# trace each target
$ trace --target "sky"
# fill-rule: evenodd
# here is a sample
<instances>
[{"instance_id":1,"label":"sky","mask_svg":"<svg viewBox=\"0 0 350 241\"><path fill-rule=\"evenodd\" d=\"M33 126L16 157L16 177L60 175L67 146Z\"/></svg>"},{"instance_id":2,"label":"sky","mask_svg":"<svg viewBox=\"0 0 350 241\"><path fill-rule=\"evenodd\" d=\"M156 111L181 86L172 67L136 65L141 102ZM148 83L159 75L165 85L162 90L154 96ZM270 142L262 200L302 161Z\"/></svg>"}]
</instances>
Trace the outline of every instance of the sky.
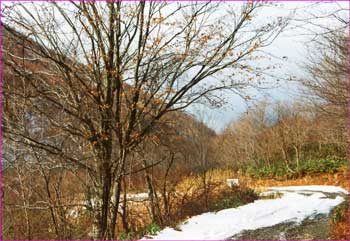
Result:
<instances>
[{"instance_id":1,"label":"sky","mask_svg":"<svg viewBox=\"0 0 350 241\"><path fill-rule=\"evenodd\" d=\"M346 2L332 2L325 2L317 4L310 2L289 2L281 3L279 7L267 9L261 13L262 17L281 16L286 16L295 10L292 21L286 29L265 51L274 57L270 59L281 66L275 74L280 80L279 85L273 88L265 90L250 90L249 93L253 98L248 103L239 96L231 94L226 96L228 100L227 104L221 108L217 109L213 109L205 106L191 106L187 111L195 115L199 119L204 119L208 126L212 128L217 132L221 132L228 124L249 111L249 106L252 106L258 100L266 99L270 101L286 101L291 102L302 97L298 84L294 81L283 81L291 76L301 78L306 74L303 69L303 63L307 62L308 51L307 47L311 45L310 40L318 30L314 25L308 24L300 20L311 19L313 15L320 16L327 16L336 9L343 8L348 9L337 13L349 20L349 4ZM311 22L320 23L325 26L332 26L334 24L334 18L325 17L317 20ZM275 82L277 78L270 78L269 81ZM204 114L207 117L203 118Z\"/></svg>"}]
</instances>

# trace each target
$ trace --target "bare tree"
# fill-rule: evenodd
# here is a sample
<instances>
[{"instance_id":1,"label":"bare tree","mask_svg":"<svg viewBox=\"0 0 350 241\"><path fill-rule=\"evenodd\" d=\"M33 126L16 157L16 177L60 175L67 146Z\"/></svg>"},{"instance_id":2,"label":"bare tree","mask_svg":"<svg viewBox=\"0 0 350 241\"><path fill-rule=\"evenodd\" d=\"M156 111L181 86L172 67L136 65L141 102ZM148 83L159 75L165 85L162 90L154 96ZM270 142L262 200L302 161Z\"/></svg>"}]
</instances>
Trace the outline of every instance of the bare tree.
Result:
<instances>
[{"instance_id":1,"label":"bare tree","mask_svg":"<svg viewBox=\"0 0 350 241\"><path fill-rule=\"evenodd\" d=\"M264 100L258 102L245 113L244 113L235 121L228 125L223 134L223 140L219 147L220 151L226 156L224 162L229 162L234 169L235 169L244 164L250 163L253 164L265 155L265 151L268 152L270 140L266 139L266 134L265 132L270 123L269 124L268 102Z\"/></svg>"},{"instance_id":2,"label":"bare tree","mask_svg":"<svg viewBox=\"0 0 350 241\"><path fill-rule=\"evenodd\" d=\"M265 23L254 21L257 13L266 4L258 2L248 2L226 14L222 14L222 5L210 3L192 3L170 4L162 2L134 3L108 2L75 2L63 3L52 2L48 3L15 3L2 10L8 40L4 39L4 69L9 74L4 76L4 137L41 151L43 155L55 156L55 162L84 170L88 178L86 193L94 219L92 238L97 239L114 239L120 196L121 183L125 173L127 158L140 143L152 133L167 113L183 109L195 102L206 101L215 105L220 104L222 100L215 92L226 89L239 91L248 85L251 78L232 78L233 74L246 73L253 76L249 61L256 59L258 50L270 44L287 23L281 17L272 22ZM33 116L46 126L43 136L31 132L27 115Z\"/></svg>"},{"instance_id":3,"label":"bare tree","mask_svg":"<svg viewBox=\"0 0 350 241\"><path fill-rule=\"evenodd\" d=\"M307 68L310 74L310 79L301 82L313 95L321 100L321 103L317 105L323 110L335 116L335 117L346 118L346 110L349 99L347 94L348 64L349 49L347 45L349 38L346 32L338 32L330 34L324 35L321 41L317 42L315 48L313 58L310 58L310 62Z\"/></svg>"},{"instance_id":4,"label":"bare tree","mask_svg":"<svg viewBox=\"0 0 350 241\"><path fill-rule=\"evenodd\" d=\"M294 152L294 160L296 164L296 171L299 171L300 166L300 162L303 157L303 148L305 144L309 141L310 134L314 126L312 124L312 118L308 117L304 107L299 103L290 104L284 103L277 103L275 107L275 112L277 115L277 117L275 129L277 129L278 135L280 137L276 137L280 140L281 144L280 144L284 160L285 160L286 166L291 172L296 172L289 168L288 151L288 147L292 148Z\"/></svg>"},{"instance_id":5,"label":"bare tree","mask_svg":"<svg viewBox=\"0 0 350 241\"><path fill-rule=\"evenodd\" d=\"M190 159L192 160L192 168L194 173L198 174L202 183L203 194L205 206L208 211L209 209L209 196L211 189L210 185L211 179L210 172L214 167L216 163L214 156L214 148L213 141L215 136L215 132L211 129L205 126L211 122L209 115L202 110L196 108L195 112L198 120L187 124L183 129L183 134L187 138L188 148L197 150L190 155Z\"/></svg>"},{"instance_id":6,"label":"bare tree","mask_svg":"<svg viewBox=\"0 0 350 241\"><path fill-rule=\"evenodd\" d=\"M308 62L305 63L306 77L299 79L302 85L306 94L306 98L310 100L319 110L325 118L329 118L333 120L335 129L346 134L346 122L348 114L348 104L350 100L348 79L349 69L349 35L348 31L349 27L349 22L348 17L349 9L343 7L339 5L338 8L324 16L320 14L315 14L307 19L305 25L312 25L317 31L313 34L313 38L309 45L309 53ZM326 17L328 21L333 24L325 24L321 20Z\"/></svg>"}]
</instances>

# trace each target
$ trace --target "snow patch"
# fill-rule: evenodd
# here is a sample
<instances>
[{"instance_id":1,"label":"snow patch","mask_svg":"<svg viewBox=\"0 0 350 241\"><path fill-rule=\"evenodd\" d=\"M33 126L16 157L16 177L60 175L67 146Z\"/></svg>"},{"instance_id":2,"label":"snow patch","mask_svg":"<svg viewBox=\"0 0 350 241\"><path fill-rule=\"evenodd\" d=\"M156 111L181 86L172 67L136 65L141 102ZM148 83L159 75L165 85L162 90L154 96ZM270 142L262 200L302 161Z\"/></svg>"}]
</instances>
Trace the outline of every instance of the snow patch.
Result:
<instances>
[{"instance_id":1,"label":"snow patch","mask_svg":"<svg viewBox=\"0 0 350 241\"><path fill-rule=\"evenodd\" d=\"M319 185L310 185L308 186L297 186L279 187L272 187L268 188L268 190L275 191L303 191L316 192L335 193L341 193L348 194L348 192L344 189L340 187L335 186Z\"/></svg>"}]
</instances>

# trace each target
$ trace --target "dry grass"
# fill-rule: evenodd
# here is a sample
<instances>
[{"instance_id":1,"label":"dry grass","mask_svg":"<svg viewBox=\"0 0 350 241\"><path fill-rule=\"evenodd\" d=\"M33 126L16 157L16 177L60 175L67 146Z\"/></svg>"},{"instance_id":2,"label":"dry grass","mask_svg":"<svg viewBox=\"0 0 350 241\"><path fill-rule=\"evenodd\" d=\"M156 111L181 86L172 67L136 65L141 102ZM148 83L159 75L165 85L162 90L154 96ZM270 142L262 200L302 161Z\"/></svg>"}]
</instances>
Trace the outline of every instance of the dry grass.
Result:
<instances>
[{"instance_id":1,"label":"dry grass","mask_svg":"<svg viewBox=\"0 0 350 241\"><path fill-rule=\"evenodd\" d=\"M243 177L242 178L247 184L248 186L257 190L262 189L265 187L278 186L287 186L310 185L330 185L339 186L349 191L349 184L350 184L347 173L347 169L343 167L339 172L332 174L328 173L316 175L302 177L302 178L286 180L264 179L254 179Z\"/></svg>"},{"instance_id":2,"label":"dry grass","mask_svg":"<svg viewBox=\"0 0 350 241\"><path fill-rule=\"evenodd\" d=\"M221 186L222 187L226 187L226 179L231 178L238 178L241 186L242 185L255 189L257 191L264 191L266 187L279 186L287 186L310 185L330 185L339 186L349 191L349 187L350 183L347 173L347 168L343 167L339 172L333 173L326 173L315 175L311 175L296 179L287 179L283 180L271 179L260 179L248 177L242 174L238 174L233 172L229 170L213 170L210 174L212 184L213 183ZM190 176L182 181L178 186L176 190L184 190L188 188L192 187L192 191L196 189L200 185L200 181L199 177L195 176Z\"/></svg>"},{"instance_id":3,"label":"dry grass","mask_svg":"<svg viewBox=\"0 0 350 241\"><path fill-rule=\"evenodd\" d=\"M343 203L335 209L333 211L331 215L332 222L331 229L331 238L337 240L350 240L350 214L349 203L345 204Z\"/></svg>"},{"instance_id":4,"label":"dry grass","mask_svg":"<svg viewBox=\"0 0 350 241\"><path fill-rule=\"evenodd\" d=\"M331 235L332 239L337 240L350 240L350 232L349 217L348 220L338 222L333 225L332 226Z\"/></svg>"},{"instance_id":5,"label":"dry grass","mask_svg":"<svg viewBox=\"0 0 350 241\"><path fill-rule=\"evenodd\" d=\"M208 211L205 201L202 181L200 176L192 175L183 179L175 188L175 192L171 200L172 210L171 215L172 223L167 224L174 227L179 223L191 217ZM137 232L142 230L142 228L151 223L150 214L148 208L148 201L144 201L142 202L129 202L128 208L129 226L134 228L132 229ZM208 197L211 202L218 202L228 190L226 182L226 179L232 177L233 173L228 170L214 170L208 174L210 180L208 185L210 190ZM122 224L118 223L118 229L123 232ZM240 186L243 188L246 186L242 183ZM160 203L162 210L163 211L162 203Z\"/></svg>"}]
</instances>

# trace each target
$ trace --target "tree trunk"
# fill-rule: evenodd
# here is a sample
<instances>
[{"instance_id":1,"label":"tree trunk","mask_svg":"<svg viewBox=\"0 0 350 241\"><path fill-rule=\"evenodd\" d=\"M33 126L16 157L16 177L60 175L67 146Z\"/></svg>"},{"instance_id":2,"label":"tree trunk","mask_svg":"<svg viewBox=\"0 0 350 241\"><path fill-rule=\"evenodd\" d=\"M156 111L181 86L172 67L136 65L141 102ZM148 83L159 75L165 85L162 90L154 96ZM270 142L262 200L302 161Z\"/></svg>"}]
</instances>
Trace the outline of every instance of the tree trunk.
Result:
<instances>
[{"instance_id":1,"label":"tree trunk","mask_svg":"<svg viewBox=\"0 0 350 241\"><path fill-rule=\"evenodd\" d=\"M100 209L101 205L101 200L99 197L100 195L98 194L102 193L102 192L98 186L98 188L97 195L91 200L93 215L93 219L92 229L89 235L93 240L99 240L100 238L99 233L100 235L100 225L101 213Z\"/></svg>"},{"instance_id":2,"label":"tree trunk","mask_svg":"<svg viewBox=\"0 0 350 241\"><path fill-rule=\"evenodd\" d=\"M285 151L284 147L281 148L283 156L283 157L287 170L288 170L292 173L295 173L295 171L294 171L289 167L289 163L287 157L286 151Z\"/></svg>"},{"instance_id":3,"label":"tree trunk","mask_svg":"<svg viewBox=\"0 0 350 241\"><path fill-rule=\"evenodd\" d=\"M106 169L104 174L103 187L102 198L101 215L99 225L99 238L102 239L107 239L108 224L109 212L110 200L111 180L111 175L110 170Z\"/></svg>"},{"instance_id":4,"label":"tree trunk","mask_svg":"<svg viewBox=\"0 0 350 241\"><path fill-rule=\"evenodd\" d=\"M153 223L155 223L162 224L163 222L161 214L161 212L159 204L159 200L155 189L152 182L152 177L147 168L145 171L145 176L148 189L150 204L150 209L151 219ZM147 161L145 159L144 161L144 167L147 167L148 165Z\"/></svg>"},{"instance_id":5,"label":"tree trunk","mask_svg":"<svg viewBox=\"0 0 350 241\"><path fill-rule=\"evenodd\" d=\"M112 213L111 223L110 228L110 238L111 240L115 239L115 232L117 220L118 213L120 200L121 190L121 179L119 178L116 182L114 186L114 197L113 204L114 202Z\"/></svg>"},{"instance_id":6,"label":"tree trunk","mask_svg":"<svg viewBox=\"0 0 350 241\"><path fill-rule=\"evenodd\" d=\"M127 193L126 182L124 178L123 177L122 183L123 181L123 188L124 190L123 195L124 193L123 197L123 201L122 214L122 220L123 226L125 233L128 233L129 231L129 229L127 217Z\"/></svg>"},{"instance_id":7,"label":"tree trunk","mask_svg":"<svg viewBox=\"0 0 350 241\"><path fill-rule=\"evenodd\" d=\"M168 225L170 224L170 210L170 194L167 189L167 179L170 172L170 170L174 162L174 154L172 154L171 157L170 162L166 170L165 177L164 175L163 190L162 194L163 198L163 204L165 215L165 224Z\"/></svg>"},{"instance_id":8,"label":"tree trunk","mask_svg":"<svg viewBox=\"0 0 350 241\"><path fill-rule=\"evenodd\" d=\"M299 157L300 153L298 147L295 145L293 145L293 147L295 151L295 157L296 155L295 159L296 157L297 172L299 172L299 161L300 155Z\"/></svg>"},{"instance_id":9,"label":"tree trunk","mask_svg":"<svg viewBox=\"0 0 350 241\"><path fill-rule=\"evenodd\" d=\"M209 208L209 196L208 198L209 193L207 179L207 172L205 169L204 172L202 174L202 180L204 192L204 198L206 210L210 209Z\"/></svg>"},{"instance_id":10,"label":"tree trunk","mask_svg":"<svg viewBox=\"0 0 350 241\"><path fill-rule=\"evenodd\" d=\"M150 213L152 222L155 222L155 207L154 202L153 187L151 182L151 178L148 170L146 168L145 173L145 177L147 185L148 191L148 195L150 203ZM147 167L147 162L148 161L144 160L144 167Z\"/></svg>"},{"instance_id":11,"label":"tree trunk","mask_svg":"<svg viewBox=\"0 0 350 241\"><path fill-rule=\"evenodd\" d=\"M101 180L102 184L97 189L97 193L93 200L94 221L91 236L95 240L104 240L108 238L108 222L110 215L109 216L110 198L111 186L112 186L110 169L104 168L103 173Z\"/></svg>"}]
</instances>

